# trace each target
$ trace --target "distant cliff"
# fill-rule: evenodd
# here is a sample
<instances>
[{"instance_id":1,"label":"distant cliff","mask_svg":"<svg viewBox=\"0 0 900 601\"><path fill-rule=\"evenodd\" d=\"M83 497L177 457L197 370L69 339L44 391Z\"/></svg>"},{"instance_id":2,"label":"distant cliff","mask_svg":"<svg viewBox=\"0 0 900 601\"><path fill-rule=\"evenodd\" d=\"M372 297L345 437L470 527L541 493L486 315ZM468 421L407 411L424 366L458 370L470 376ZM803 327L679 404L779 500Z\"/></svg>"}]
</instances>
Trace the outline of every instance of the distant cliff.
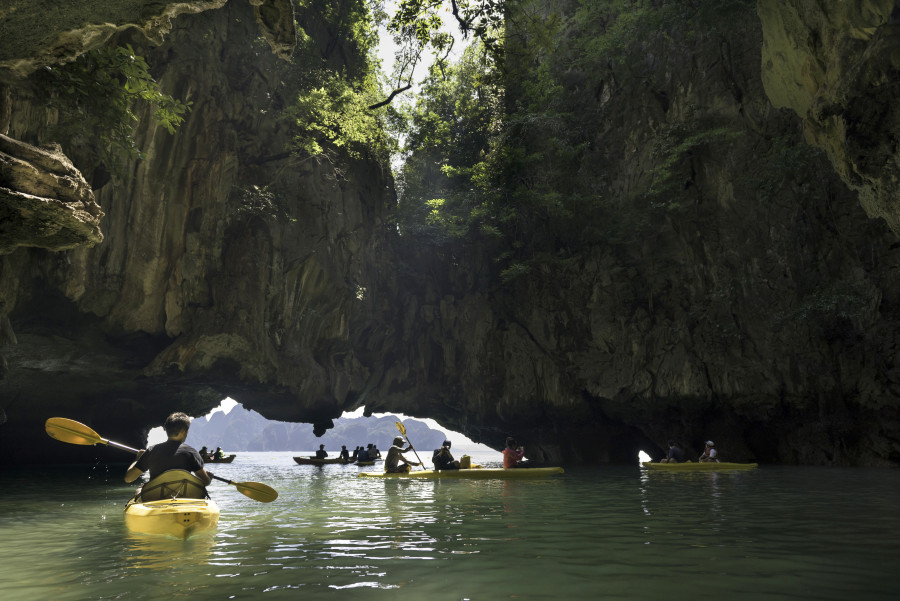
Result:
<instances>
[{"instance_id":1,"label":"distant cliff","mask_svg":"<svg viewBox=\"0 0 900 601\"><path fill-rule=\"evenodd\" d=\"M204 445L212 451L220 445L226 452L245 451L286 451L309 452L317 450L322 443L331 456L335 456L344 444L352 452L356 446L365 446L372 443L384 452L390 447L394 438L400 435L396 427L397 417L391 416L379 417L337 418L333 428L320 437L315 437L312 424L268 421L257 412L244 409L239 405L231 409L229 413L215 412L208 419L200 418L193 420L187 442L199 450ZM445 433L430 428L425 424L413 419L404 419L403 423L410 441L417 448L425 451L440 447L445 438Z\"/></svg>"}]
</instances>

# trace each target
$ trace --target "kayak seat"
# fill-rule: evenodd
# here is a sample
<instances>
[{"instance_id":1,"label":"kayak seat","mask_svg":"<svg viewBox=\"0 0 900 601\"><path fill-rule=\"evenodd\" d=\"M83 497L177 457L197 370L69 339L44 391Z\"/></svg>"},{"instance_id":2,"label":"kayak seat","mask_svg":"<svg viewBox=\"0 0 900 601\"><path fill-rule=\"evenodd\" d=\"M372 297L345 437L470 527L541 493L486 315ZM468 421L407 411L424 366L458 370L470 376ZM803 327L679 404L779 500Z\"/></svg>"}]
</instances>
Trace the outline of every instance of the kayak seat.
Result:
<instances>
[{"instance_id":1,"label":"kayak seat","mask_svg":"<svg viewBox=\"0 0 900 601\"><path fill-rule=\"evenodd\" d=\"M184 470L169 470L148 481L145 485L138 490L135 496L135 500L143 502L181 498L208 498L208 494L204 485L196 476Z\"/></svg>"}]
</instances>

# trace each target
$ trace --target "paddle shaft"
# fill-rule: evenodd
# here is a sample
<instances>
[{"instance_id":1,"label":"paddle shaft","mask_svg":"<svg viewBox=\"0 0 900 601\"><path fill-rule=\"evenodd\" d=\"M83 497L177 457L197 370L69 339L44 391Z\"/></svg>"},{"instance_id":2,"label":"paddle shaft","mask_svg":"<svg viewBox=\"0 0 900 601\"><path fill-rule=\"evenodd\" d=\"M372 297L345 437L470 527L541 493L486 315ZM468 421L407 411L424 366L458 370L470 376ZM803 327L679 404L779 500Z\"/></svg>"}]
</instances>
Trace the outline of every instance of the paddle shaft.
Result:
<instances>
[{"instance_id":1,"label":"paddle shaft","mask_svg":"<svg viewBox=\"0 0 900 601\"><path fill-rule=\"evenodd\" d=\"M135 454L142 451L103 438L88 426L65 418L49 418L45 425L48 435L58 440L72 444L85 445L92 445L101 444L114 447ZM234 486L244 495L261 502L271 502L278 498L278 492L264 484L253 482L236 482L216 476L210 472L206 472L211 478L216 479Z\"/></svg>"},{"instance_id":2,"label":"paddle shaft","mask_svg":"<svg viewBox=\"0 0 900 601\"><path fill-rule=\"evenodd\" d=\"M137 454L140 450L132 448L122 444L111 441L106 440L106 445L114 447ZM224 478L217 476L212 473L207 471L207 474L213 479L221 481L226 483L232 485L238 486L240 484Z\"/></svg>"},{"instance_id":3,"label":"paddle shaft","mask_svg":"<svg viewBox=\"0 0 900 601\"><path fill-rule=\"evenodd\" d=\"M401 433L406 439L410 447L413 451L417 458L423 470L426 470L425 466L411 442L407 436L405 426L403 426L402 422L397 422L396 425L398 429Z\"/></svg>"}]
</instances>

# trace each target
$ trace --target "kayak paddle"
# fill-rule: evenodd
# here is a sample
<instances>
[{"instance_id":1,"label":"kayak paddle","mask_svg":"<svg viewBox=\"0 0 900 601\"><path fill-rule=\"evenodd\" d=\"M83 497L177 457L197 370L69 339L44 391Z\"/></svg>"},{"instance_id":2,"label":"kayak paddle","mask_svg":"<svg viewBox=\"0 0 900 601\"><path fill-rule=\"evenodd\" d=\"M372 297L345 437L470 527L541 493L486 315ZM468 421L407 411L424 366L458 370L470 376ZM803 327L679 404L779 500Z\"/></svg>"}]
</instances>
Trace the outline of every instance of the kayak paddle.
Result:
<instances>
[{"instance_id":1,"label":"kayak paddle","mask_svg":"<svg viewBox=\"0 0 900 601\"><path fill-rule=\"evenodd\" d=\"M139 450L103 438L89 427L76 421L64 418L49 418L44 425L48 435L57 440L73 444L90 446L98 444L106 445L137 454ZM235 486L239 492L252 499L267 503L277 499L278 494L276 490L264 484L255 482L234 482L207 472L212 478Z\"/></svg>"},{"instance_id":2,"label":"kayak paddle","mask_svg":"<svg viewBox=\"0 0 900 601\"><path fill-rule=\"evenodd\" d=\"M423 470L426 470L424 464L414 448L407 435L405 427L400 421L396 422L396 427L405 438L419 461L421 466Z\"/></svg>"}]
</instances>

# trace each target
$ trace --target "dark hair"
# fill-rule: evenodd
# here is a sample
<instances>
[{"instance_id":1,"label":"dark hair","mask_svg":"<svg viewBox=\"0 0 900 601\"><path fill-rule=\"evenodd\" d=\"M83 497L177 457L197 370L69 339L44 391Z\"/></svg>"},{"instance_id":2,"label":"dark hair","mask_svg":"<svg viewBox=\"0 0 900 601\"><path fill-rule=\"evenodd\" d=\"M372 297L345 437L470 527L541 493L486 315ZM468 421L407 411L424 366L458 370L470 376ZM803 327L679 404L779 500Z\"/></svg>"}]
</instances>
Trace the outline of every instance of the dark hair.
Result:
<instances>
[{"instance_id":1,"label":"dark hair","mask_svg":"<svg viewBox=\"0 0 900 601\"><path fill-rule=\"evenodd\" d=\"M190 425L190 417L186 414L182 412L175 412L167 417L164 424L164 429L166 432L167 436L171 437L179 434L183 431L188 432Z\"/></svg>"},{"instance_id":2,"label":"dark hair","mask_svg":"<svg viewBox=\"0 0 900 601\"><path fill-rule=\"evenodd\" d=\"M668 446L672 447L675 446L675 442L673 440L669 440L668 442Z\"/></svg>"},{"instance_id":3,"label":"dark hair","mask_svg":"<svg viewBox=\"0 0 900 601\"><path fill-rule=\"evenodd\" d=\"M509 436L506 440L506 447L508 448L512 448L516 446L516 442L514 438L510 437Z\"/></svg>"}]
</instances>

